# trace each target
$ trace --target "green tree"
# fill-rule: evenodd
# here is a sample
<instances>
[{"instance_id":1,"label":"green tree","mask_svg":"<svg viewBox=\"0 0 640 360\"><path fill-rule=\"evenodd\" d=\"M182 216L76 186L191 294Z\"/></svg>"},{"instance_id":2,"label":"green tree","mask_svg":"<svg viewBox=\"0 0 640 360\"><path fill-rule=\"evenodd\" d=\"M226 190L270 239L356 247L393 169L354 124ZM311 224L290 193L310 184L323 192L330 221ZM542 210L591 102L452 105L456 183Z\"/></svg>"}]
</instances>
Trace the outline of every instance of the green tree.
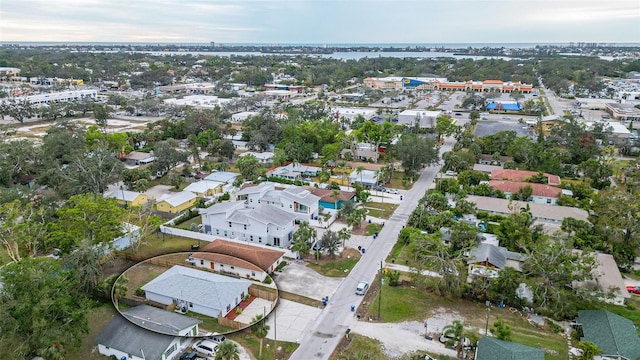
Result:
<instances>
[{"instance_id":1,"label":"green tree","mask_svg":"<svg viewBox=\"0 0 640 360\"><path fill-rule=\"evenodd\" d=\"M120 179L124 167L120 161L116 159L112 152L102 144L92 151L88 153L84 153L73 158L68 167L62 172L63 176L67 183L67 187L74 194L88 193L99 194L104 193L108 186Z\"/></svg>"},{"instance_id":2,"label":"green tree","mask_svg":"<svg viewBox=\"0 0 640 360\"><path fill-rule=\"evenodd\" d=\"M102 248L95 246L87 240L83 240L77 248L72 252L65 254L62 259L63 263L69 268L74 270L73 274L76 278L79 289L90 296L97 287L100 279L103 273L101 261L105 254Z\"/></svg>"},{"instance_id":3,"label":"green tree","mask_svg":"<svg viewBox=\"0 0 640 360\"><path fill-rule=\"evenodd\" d=\"M442 136L449 136L456 132L459 127L455 125L454 120L449 117L440 116L436 120L435 130L438 135L438 141L440 141Z\"/></svg>"},{"instance_id":4,"label":"green tree","mask_svg":"<svg viewBox=\"0 0 640 360\"><path fill-rule=\"evenodd\" d=\"M449 338L446 343L447 346L454 346L457 354L457 359L462 359L463 347L464 332L464 328L463 323L459 320L455 320L452 324L448 325L443 328L443 335L447 338Z\"/></svg>"},{"instance_id":5,"label":"green tree","mask_svg":"<svg viewBox=\"0 0 640 360\"><path fill-rule=\"evenodd\" d=\"M583 341L579 342L578 347L581 351L580 360L593 360L595 356L602 354L602 350L595 344L593 342L587 341Z\"/></svg>"},{"instance_id":6,"label":"green tree","mask_svg":"<svg viewBox=\"0 0 640 360\"><path fill-rule=\"evenodd\" d=\"M346 221L350 226L359 228L364 220L366 219L367 210L363 208L360 208L356 209L347 216Z\"/></svg>"},{"instance_id":7,"label":"green tree","mask_svg":"<svg viewBox=\"0 0 640 360\"><path fill-rule=\"evenodd\" d=\"M177 150L177 143L172 139L168 139L170 140L157 142L154 146L154 154L155 160L152 165L153 170L163 175L167 173L181 162L186 162L188 157L188 152Z\"/></svg>"},{"instance_id":8,"label":"green tree","mask_svg":"<svg viewBox=\"0 0 640 360\"><path fill-rule=\"evenodd\" d=\"M342 240L342 244L343 250L345 247L345 241L350 239L351 235L351 232L346 226L338 231L338 235L341 240Z\"/></svg>"},{"instance_id":9,"label":"green tree","mask_svg":"<svg viewBox=\"0 0 640 360\"><path fill-rule=\"evenodd\" d=\"M401 137L396 146L396 151L404 169L407 174L412 175L425 165L435 162L438 158L438 148L435 142L432 138L424 138L412 133L407 133Z\"/></svg>"},{"instance_id":10,"label":"green tree","mask_svg":"<svg viewBox=\"0 0 640 360\"><path fill-rule=\"evenodd\" d=\"M326 230L320 239L320 243L322 248L334 259L338 251L341 241L341 239L337 233L330 230Z\"/></svg>"},{"instance_id":11,"label":"green tree","mask_svg":"<svg viewBox=\"0 0 640 360\"><path fill-rule=\"evenodd\" d=\"M6 251L12 261L18 261L24 257L31 257L46 249L45 238L46 240L46 228L47 218L44 207L32 202L24 204L19 200L15 200L0 205L0 216L3 220L0 224L0 240Z\"/></svg>"},{"instance_id":12,"label":"green tree","mask_svg":"<svg viewBox=\"0 0 640 360\"><path fill-rule=\"evenodd\" d=\"M263 167L260 162L255 156L251 155L247 155L239 158L236 163L236 166L240 172L244 179L251 181L256 181Z\"/></svg>"},{"instance_id":13,"label":"green tree","mask_svg":"<svg viewBox=\"0 0 640 360\"><path fill-rule=\"evenodd\" d=\"M498 338L498 339L506 341L511 341L511 329L509 325L505 323L502 319L497 320L499 321L494 322L492 327L490 330L491 334L492 334Z\"/></svg>"},{"instance_id":14,"label":"green tree","mask_svg":"<svg viewBox=\"0 0 640 360\"><path fill-rule=\"evenodd\" d=\"M311 227L308 222L304 221L299 225L298 229L294 232L293 236L292 245L292 251L297 251L301 255L308 255L310 251L312 243L317 239L317 230Z\"/></svg>"},{"instance_id":15,"label":"green tree","mask_svg":"<svg viewBox=\"0 0 640 360\"><path fill-rule=\"evenodd\" d=\"M64 269L59 262L48 258L25 258L20 261L8 264L0 269L0 277L4 283L0 295L0 352L9 358L17 359L32 358L36 356L45 356L49 359L62 359L67 349L79 347L84 337L88 332L87 313L89 302L80 291L72 270Z\"/></svg>"},{"instance_id":16,"label":"green tree","mask_svg":"<svg viewBox=\"0 0 640 360\"><path fill-rule=\"evenodd\" d=\"M215 360L239 360L240 356L238 347L236 343L227 340L219 345L215 356Z\"/></svg>"},{"instance_id":17,"label":"green tree","mask_svg":"<svg viewBox=\"0 0 640 360\"><path fill-rule=\"evenodd\" d=\"M258 358L262 358L263 340L268 334L270 327L266 322L267 319L262 315L256 315L251 321L251 331L254 335L258 339L260 343L259 354Z\"/></svg>"}]
</instances>

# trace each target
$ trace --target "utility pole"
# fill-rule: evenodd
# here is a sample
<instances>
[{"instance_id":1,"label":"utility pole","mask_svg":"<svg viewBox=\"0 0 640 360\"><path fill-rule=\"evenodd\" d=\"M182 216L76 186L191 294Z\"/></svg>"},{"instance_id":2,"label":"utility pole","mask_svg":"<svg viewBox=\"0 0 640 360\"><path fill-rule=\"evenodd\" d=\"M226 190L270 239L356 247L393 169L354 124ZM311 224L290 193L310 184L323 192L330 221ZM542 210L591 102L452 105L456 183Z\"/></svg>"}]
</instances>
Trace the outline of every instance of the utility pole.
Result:
<instances>
[{"instance_id":1,"label":"utility pole","mask_svg":"<svg viewBox=\"0 0 640 360\"><path fill-rule=\"evenodd\" d=\"M383 269L383 263L381 259L380 264L380 286L378 304L378 320L380 320L381 316L381 298L383 283L384 276Z\"/></svg>"},{"instance_id":2,"label":"utility pole","mask_svg":"<svg viewBox=\"0 0 640 360\"><path fill-rule=\"evenodd\" d=\"M486 317L485 334L486 337L488 334L489 317L490 307L490 303L488 299L486 302L486 311L487 309Z\"/></svg>"}]
</instances>

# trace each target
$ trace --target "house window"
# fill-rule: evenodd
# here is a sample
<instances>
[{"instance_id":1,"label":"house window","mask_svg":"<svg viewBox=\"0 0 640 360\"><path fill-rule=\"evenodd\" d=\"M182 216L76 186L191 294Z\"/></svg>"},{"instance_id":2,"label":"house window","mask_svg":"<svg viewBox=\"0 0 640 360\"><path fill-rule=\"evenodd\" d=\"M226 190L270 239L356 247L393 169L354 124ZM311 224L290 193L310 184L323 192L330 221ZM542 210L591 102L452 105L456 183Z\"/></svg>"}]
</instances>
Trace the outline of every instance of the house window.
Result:
<instances>
[{"instance_id":1,"label":"house window","mask_svg":"<svg viewBox=\"0 0 640 360\"><path fill-rule=\"evenodd\" d=\"M249 202L253 202L253 199L249 199Z\"/></svg>"},{"instance_id":2,"label":"house window","mask_svg":"<svg viewBox=\"0 0 640 360\"><path fill-rule=\"evenodd\" d=\"M277 238L277 237L273 239L274 245L276 246L280 246L280 238Z\"/></svg>"},{"instance_id":3,"label":"house window","mask_svg":"<svg viewBox=\"0 0 640 360\"><path fill-rule=\"evenodd\" d=\"M254 241L253 236L254 235L250 235L250 241Z\"/></svg>"},{"instance_id":4,"label":"house window","mask_svg":"<svg viewBox=\"0 0 640 360\"><path fill-rule=\"evenodd\" d=\"M220 267L224 267L224 264L220 264Z\"/></svg>"},{"instance_id":5,"label":"house window","mask_svg":"<svg viewBox=\"0 0 640 360\"><path fill-rule=\"evenodd\" d=\"M551 204L552 200L551 202L551 199L547 199L546 202L547 204Z\"/></svg>"},{"instance_id":6,"label":"house window","mask_svg":"<svg viewBox=\"0 0 640 360\"><path fill-rule=\"evenodd\" d=\"M269 228L267 226L266 232L268 233L269 232Z\"/></svg>"},{"instance_id":7,"label":"house window","mask_svg":"<svg viewBox=\"0 0 640 360\"><path fill-rule=\"evenodd\" d=\"M226 308L227 312L231 310L231 306L229 305L228 304Z\"/></svg>"},{"instance_id":8,"label":"house window","mask_svg":"<svg viewBox=\"0 0 640 360\"><path fill-rule=\"evenodd\" d=\"M290 209L294 208L293 207L290 203Z\"/></svg>"},{"instance_id":9,"label":"house window","mask_svg":"<svg viewBox=\"0 0 640 360\"><path fill-rule=\"evenodd\" d=\"M229 229L230 228L232 227L232 222L228 222Z\"/></svg>"},{"instance_id":10,"label":"house window","mask_svg":"<svg viewBox=\"0 0 640 360\"><path fill-rule=\"evenodd\" d=\"M201 259L200 261L200 265L204 265L204 260Z\"/></svg>"},{"instance_id":11,"label":"house window","mask_svg":"<svg viewBox=\"0 0 640 360\"><path fill-rule=\"evenodd\" d=\"M228 235L227 231L225 229L224 234L224 236L227 237Z\"/></svg>"},{"instance_id":12,"label":"house window","mask_svg":"<svg viewBox=\"0 0 640 360\"><path fill-rule=\"evenodd\" d=\"M261 200L256 201L258 202L259 205L261 202Z\"/></svg>"},{"instance_id":13,"label":"house window","mask_svg":"<svg viewBox=\"0 0 640 360\"><path fill-rule=\"evenodd\" d=\"M192 308L193 308L193 303L191 302L189 302L189 307Z\"/></svg>"},{"instance_id":14,"label":"house window","mask_svg":"<svg viewBox=\"0 0 640 360\"><path fill-rule=\"evenodd\" d=\"M260 237L258 237L259 242L261 243L262 242L262 238Z\"/></svg>"},{"instance_id":15,"label":"house window","mask_svg":"<svg viewBox=\"0 0 640 360\"><path fill-rule=\"evenodd\" d=\"M256 276L255 271L252 271L251 275L254 277Z\"/></svg>"},{"instance_id":16,"label":"house window","mask_svg":"<svg viewBox=\"0 0 640 360\"><path fill-rule=\"evenodd\" d=\"M219 229L216 229L216 235L219 235Z\"/></svg>"},{"instance_id":17,"label":"house window","mask_svg":"<svg viewBox=\"0 0 640 360\"><path fill-rule=\"evenodd\" d=\"M165 355L166 358L170 358L170 355L174 352L175 352L177 348L177 344L173 344L171 347L166 350Z\"/></svg>"},{"instance_id":18,"label":"house window","mask_svg":"<svg viewBox=\"0 0 640 360\"><path fill-rule=\"evenodd\" d=\"M236 268L233 266L231 266L232 271L234 269Z\"/></svg>"},{"instance_id":19,"label":"house window","mask_svg":"<svg viewBox=\"0 0 640 360\"><path fill-rule=\"evenodd\" d=\"M241 294L241 298L244 298L245 296L244 290Z\"/></svg>"},{"instance_id":20,"label":"house window","mask_svg":"<svg viewBox=\"0 0 640 360\"><path fill-rule=\"evenodd\" d=\"M247 230L247 226L245 223L243 226L244 231L245 230Z\"/></svg>"}]
</instances>

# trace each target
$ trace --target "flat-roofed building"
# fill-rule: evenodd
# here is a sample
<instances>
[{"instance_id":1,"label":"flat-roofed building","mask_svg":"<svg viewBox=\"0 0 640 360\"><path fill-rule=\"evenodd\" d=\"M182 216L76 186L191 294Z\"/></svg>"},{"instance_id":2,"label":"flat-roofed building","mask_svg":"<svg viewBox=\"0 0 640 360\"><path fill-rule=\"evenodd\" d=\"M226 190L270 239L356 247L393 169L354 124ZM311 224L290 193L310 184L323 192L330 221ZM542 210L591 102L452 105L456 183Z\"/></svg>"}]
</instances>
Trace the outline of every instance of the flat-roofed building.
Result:
<instances>
[{"instance_id":1,"label":"flat-roofed building","mask_svg":"<svg viewBox=\"0 0 640 360\"><path fill-rule=\"evenodd\" d=\"M437 117L441 116L442 112L440 111L414 110L405 110L398 114L398 124L405 125L412 127L417 125L421 128L431 128L435 127Z\"/></svg>"}]
</instances>

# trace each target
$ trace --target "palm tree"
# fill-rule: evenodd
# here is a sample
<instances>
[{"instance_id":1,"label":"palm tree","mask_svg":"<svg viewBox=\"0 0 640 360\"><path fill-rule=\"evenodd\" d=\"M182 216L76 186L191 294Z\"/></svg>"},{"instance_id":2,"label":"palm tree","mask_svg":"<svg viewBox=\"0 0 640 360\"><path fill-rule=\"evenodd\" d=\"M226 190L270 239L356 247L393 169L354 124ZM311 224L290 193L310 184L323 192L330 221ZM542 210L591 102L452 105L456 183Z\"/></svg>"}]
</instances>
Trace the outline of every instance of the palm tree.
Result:
<instances>
[{"instance_id":1,"label":"palm tree","mask_svg":"<svg viewBox=\"0 0 640 360\"><path fill-rule=\"evenodd\" d=\"M338 208L338 201L340 194L340 192L339 191L334 189L331 195L334 201L334 208L337 212Z\"/></svg>"},{"instance_id":2,"label":"palm tree","mask_svg":"<svg viewBox=\"0 0 640 360\"><path fill-rule=\"evenodd\" d=\"M259 354L258 358L262 358L263 340L267 336L270 326L266 324L266 318L262 315L256 315L252 320L251 332L253 333L255 337L259 339L260 345Z\"/></svg>"},{"instance_id":3,"label":"palm tree","mask_svg":"<svg viewBox=\"0 0 640 360\"><path fill-rule=\"evenodd\" d=\"M452 324L448 325L443 328L443 336L448 339L446 343L447 346L456 345L457 358L460 359L462 358L464 326L460 320L455 320Z\"/></svg>"},{"instance_id":4,"label":"palm tree","mask_svg":"<svg viewBox=\"0 0 640 360\"><path fill-rule=\"evenodd\" d=\"M344 249L346 240L350 239L351 235L351 231L346 227L339 230L338 235L340 239L341 239L343 243L342 244L343 249Z\"/></svg>"},{"instance_id":5,"label":"palm tree","mask_svg":"<svg viewBox=\"0 0 640 360\"><path fill-rule=\"evenodd\" d=\"M360 185L364 186L363 183L363 173L364 167L362 166L357 166L356 171L356 173L360 175L361 179L361 181Z\"/></svg>"},{"instance_id":6,"label":"palm tree","mask_svg":"<svg viewBox=\"0 0 640 360\"><path fill-rule=\"evenodd\" d=\"M240 360L239 351L237 344L228 340L223 342L219 345L215 356L215 360Z\"/></svg>"}]
</instances>

